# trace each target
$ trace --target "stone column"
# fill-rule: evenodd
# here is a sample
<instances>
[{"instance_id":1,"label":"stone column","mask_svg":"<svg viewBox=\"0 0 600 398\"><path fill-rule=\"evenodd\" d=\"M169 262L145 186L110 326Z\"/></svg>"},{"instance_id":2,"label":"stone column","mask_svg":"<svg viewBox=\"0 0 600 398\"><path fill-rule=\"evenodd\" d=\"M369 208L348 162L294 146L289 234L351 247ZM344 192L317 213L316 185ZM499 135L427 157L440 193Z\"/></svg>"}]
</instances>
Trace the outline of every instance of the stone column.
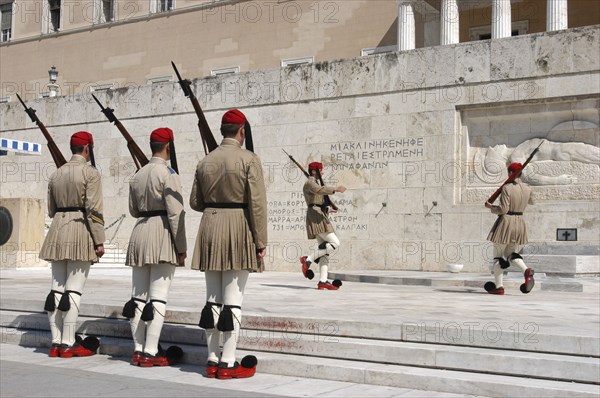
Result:
<instances>
[{"instance_id":1,"label":"stone column","mask_svg":"<svg viewBox=\"0 0 600 398\"><path fill-rule=\"evenodd\" d=\"M510 0L492 0L492 39L507 37L511 37L511 7Z\"/></svg>"},{"instance_id":2,"label":"stone column","mask_svg":"<svg viewBox=\"0 0 600 398\"><path fill-rule=\"evenodd\" d=\"M441 15L440 44L442 45L459 43L459 16L457 0L442 0L441 7Z\"/></svg>"},{"instance_id":3,"label":"stone column","mask_svg":"<svg viewBox=\"0 0 600 398\"><path fill-rule=\"evenodd\" d=\"M415 49L415 18L412 0L399 0L398 9L398 50L402 51Z\"/></svg>"},{"instance_id":4,"label":"stone column","mask_svg":"<svg viewBox=\"0 0 600 398\"><path fill-rule=\"evenodd\" d=\"M568 15L567 0L547 0L547 24L546 31L552 31L566 29L568 28Z\"/></svg>"}]
</instances>

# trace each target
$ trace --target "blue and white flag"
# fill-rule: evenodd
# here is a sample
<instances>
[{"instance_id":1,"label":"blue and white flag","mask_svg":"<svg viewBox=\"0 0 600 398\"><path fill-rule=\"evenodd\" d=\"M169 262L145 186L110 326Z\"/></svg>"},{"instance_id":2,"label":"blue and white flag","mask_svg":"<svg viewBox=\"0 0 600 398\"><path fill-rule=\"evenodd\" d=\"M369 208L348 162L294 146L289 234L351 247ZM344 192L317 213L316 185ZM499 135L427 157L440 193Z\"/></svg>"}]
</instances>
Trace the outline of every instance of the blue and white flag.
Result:
<instances>
[{"instance_id":1,"label":"blue and white flag","mask_svg":"<svg viewBox=\"0 0 600 398\"><path fill-rule=\"evenodd\" d=\"M34 143L4 138L0 138L0 150L20 153L27 154L37 155L41 155L41 149L42 145L38 143Z\"/></svg>"}]
</instances>

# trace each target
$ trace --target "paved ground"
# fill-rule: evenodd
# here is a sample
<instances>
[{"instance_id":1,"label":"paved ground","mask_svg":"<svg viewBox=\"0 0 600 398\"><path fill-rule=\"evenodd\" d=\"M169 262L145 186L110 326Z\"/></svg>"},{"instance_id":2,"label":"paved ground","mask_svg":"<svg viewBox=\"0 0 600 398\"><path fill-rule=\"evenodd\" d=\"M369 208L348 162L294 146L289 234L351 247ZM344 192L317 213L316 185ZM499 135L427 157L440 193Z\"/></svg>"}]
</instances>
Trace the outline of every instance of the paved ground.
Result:
<instances>
[{"instance_id":1,"label":"paved ground","mask_svg":"<svg viewBox=\"0 0 600 398\"><path fill-rule=\"evenodd\" d=\"M338 319L386 324L455 325L479 328L491 325L501 333L510 333L524 337L531 333L598 337L600 333L600 300L598 278L578 279L584 286L584 292L559 292L536 289L526 296L518 290L518 280L513 281L514 288L507 290L504 296L489 295L481 287L455 286L391 285L372 283L346 282L339 291L321 291L316 289L316 282L304 279L300 273L265 272L250 275L245 294L243 306L243 313L266 316L311 317L323 321L325 325ZM131 296L131 270L127 267L111 268L93 267L85 287L81 304L100 304L122 306ZM46 268L0 270L0 300L22 297L30 300L44 300L50 288L50 270ZM167 308L173 310L200 312L205 302L204 274L198 271L177 269L170 291ZM485 282L491 278L487 275L446 273L447 277L460 283L464 280ZM407 277L417 274L420 279L427 278L428 273L406 273ZM439 273L432 273L431 278L439 278Z\"/></svg>"},{"instance_id":2,"label":"paved ground","mask_svg":"<svg viewBox=\"0 0 600 398\"><path fill-rule=\"evenodd\" d=\"M234 380L221 380L204 378L199 373L201 367L189 365L180 365L173 367L140 368L132 366L125 360L104 355L97 355L92 357L67 359L59 358L48 358L46 349L41 350L0 343L0 398L17 397L205 397L260 397L279 396L302 397L414 397L451 398L472 397L464 395L379 386L324 380L319 380L257 373L253 378ZM56 390L60 385L60 392Z\"/></svg>"},{"instance_id":3,"label":"paved ground","mask_svg":"<svg viewBox=\"0 0 600 398\"><path fill-rule=\"evenodd\" d=\"M265 272L251 275L246 290L243 306L244 313L250 315L312 318L336 335L336 321L354 321L388 325L413 323L425 327L445 325L482 328L492 324L494 335L508 333L516 339L535 339L536 335L579 336L597 338L600 333L600 307L599 282L598 278L576 279L583 287L582 292L548 291L536 287L530 294L524 295L518 289L519 281L515 275L504 297L489 295L480 286L491 277L481 274L419 273L394 273L409 281L401 286L378 283L346 282L339 291L318 291L315 282L304 279L300 273ZM2 375L2 390L0 396L48 396L47 384L57 375L57 369L69 368L76 372L79 379L91 382L93 393L86 392L85 396L144 396L144 388L151 392L149 396L164 396L154 380L163 380L173 383L173 396L242 396L242 392L255 396L267 394L290 396L350 397L355 396L458 397L452 394L262 374L258 374L252 379L234 381L224 386L223 382L200 377L198 367L192 365L148 370L129 366L127 362L102 355L75 362L48 358L45 353L31 348L2 344L0 348ZM120 306L130 298L131 270L126 267L92 267L81 303ZM0 270L0 301L7 302L22 299L43 302L49 290L51 271L47 268ZM205 302L204 275L200 272L178 268L170 292L168 309L199 314ZM73 387L72 391L61 396L77 396L78 388ZM372 271L373 281L383 274ZM410 284L410 279L431 282Z\"/></svg>"}]
</instances>

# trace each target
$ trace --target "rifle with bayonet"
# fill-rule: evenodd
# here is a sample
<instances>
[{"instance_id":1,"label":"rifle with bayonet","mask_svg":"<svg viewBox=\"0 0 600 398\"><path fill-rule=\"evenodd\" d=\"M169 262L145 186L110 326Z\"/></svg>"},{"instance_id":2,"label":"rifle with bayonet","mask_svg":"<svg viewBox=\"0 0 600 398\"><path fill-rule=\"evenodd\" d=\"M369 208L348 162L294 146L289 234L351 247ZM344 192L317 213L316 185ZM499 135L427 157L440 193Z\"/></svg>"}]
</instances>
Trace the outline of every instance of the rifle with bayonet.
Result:
<instances>
[{"instance_id":1,"label":"rifle with bayonet","mask_svg":"<svg viewBox=\"0 0 600 398\"><path fill-rule=\"evenodd\" d=\"M491 204L500 196L502 189L505 185L510 183L514 181L522 172L525 168L530 162L538 151L540 147L544 142L543 139L538 146L534 149L527 159L523 164L520 170L513 172L503 184L491 195L487 201Z\"/></svg>"},{"instance_id":2,"label":"rifle with bayonet","mask_svg":"<svg viewBox=\"0 0 600 398\"><path fill-rule=\"evenodd\" d=\"M108 107L104 107L94 94L91 95L100 107L102 112L106 116L108 120L116 126L126 140L127 142L127 147L131 155L136 166L137 170L146 165L149 161L143 152L139 147L123 125L114 114L114 110Z\"/></svg>"},{"instance_id":3,"label":"rifle with bayonet","mask_svg":"<svg viewBox=\"0 0 600 398\"><path fill-rule=\"evenodd\" d=\"M25 111L29 116L31 118L32 122L36 123L39 128L42 132L47 141L48 148L57 168L61 167L63 165L67 162L56 144L48 131L44 125L39 119L36 114L36 110L30 107L28 109L21 97L17 94L19 100L25 109Z\"/></svg>"},{"instance_id":4,"label":"rifle with bayonet","mask_svg":"<svg viewBox=\"0 0 600 398\"><path fill-rule=\"evenodd\" d=\"M293 156L288 153L283 149L282 149L283 151L289 158L303 173L307 178L311 176L310 175L303 167L303 166L294 159Z\"/></svg>"},{"instance_id":5,"label":"rifle with bayonet","mask_svg":"<svg viewBox=\"0 0 600 398\"><path fill-rule=\"evenodd\" d=\"M214 137L199 103L191 88L191 81L187 79L183 79L173 61L171 61L172 66L174 69L178 79L178 81L186 97L188 97L191 101L198 118L198 126L203 144L206 155L218 147L218 145Z\"/></svg>"},{"instance_id":6,"label":"rifle with bayonet","mask_svg":"<svg viewBox=\"0 0 600 398\"><path fill-rule=\"evenodd\" d=\"M330 207L337 212L338 208L329 197L329 195L324 195L324 201L321 208L324 213L327 213L327 208ZM311 175L306 171L302 165L293 158L293 156L288 153L283 149L282 149L289 158L302 172L307 178ZM322 187L325 186L322 177L320 173L317 168L318 177Z\"/></svg>"}]
</instances>

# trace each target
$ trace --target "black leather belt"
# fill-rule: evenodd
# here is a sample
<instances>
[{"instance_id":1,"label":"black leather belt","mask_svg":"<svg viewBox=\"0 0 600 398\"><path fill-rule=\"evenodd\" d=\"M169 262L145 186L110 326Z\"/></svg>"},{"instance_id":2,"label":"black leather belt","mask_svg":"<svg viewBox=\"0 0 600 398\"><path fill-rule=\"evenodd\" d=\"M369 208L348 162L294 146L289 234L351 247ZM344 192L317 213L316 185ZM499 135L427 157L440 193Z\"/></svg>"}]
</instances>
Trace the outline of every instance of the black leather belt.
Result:
<instances>
[{"instance_id":1,"label":"black leather belt","mask_svg":"<svg viewBox=\"0 0 600 398\"><path fill-rule=\"evenodd\" d=\"M505 214L509 215L523 215L523 212L514 212L510 211Z\"/></svg>"},{"instance_id":2,"label":"black leather belt","mask_svg":"<svg viewBox=\"0 0 600 398\"><path fill-rule=\"evenodd\" d=\"M153 211L149 211L141 212L139 213L139 217L148 217L163 216L167 216L167 211L165 210L157 210Z\"/></svg>"},{"instance_id":3,"label":"black leather belt","mask_svg":"<svg viewBox=\"0 0 600 398\"><path fill-rule=\"evenodd\" d=\"M56 212L84 212L87 210L83 207L60 207L56 209Z\"/></svg>"},{"instance_id":4,"label":"black leather belt","mask_svg":"<svg viewBox=\"0 0 600 398\"><path fill-rule=\"evenodd\" d=\"M207 208L213 208L232 209L244 209L248 208L248 204L246 203L206 203L205 206Z\"/></svg>"}]
</instances>

